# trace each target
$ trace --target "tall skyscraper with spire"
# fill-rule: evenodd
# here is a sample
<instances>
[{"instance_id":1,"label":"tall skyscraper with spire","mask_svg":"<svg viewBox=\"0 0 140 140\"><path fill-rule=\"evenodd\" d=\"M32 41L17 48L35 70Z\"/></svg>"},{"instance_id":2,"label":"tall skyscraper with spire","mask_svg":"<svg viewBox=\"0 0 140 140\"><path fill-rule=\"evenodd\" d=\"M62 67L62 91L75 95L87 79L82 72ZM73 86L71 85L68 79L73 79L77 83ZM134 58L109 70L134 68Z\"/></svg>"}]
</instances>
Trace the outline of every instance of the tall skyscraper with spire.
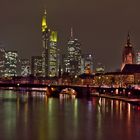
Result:
<instances>
[{"instance_id":1,"label":"tall skyscraper with spire","mask_svg":"<svg viewBox=\"0 0 140 140\"><path fill-rule=\"evenodd\" d=\"M42 63L42 76L45 76L43 77L47 76L48 72L48 52L49 40L50 32L47 25L47 19L46 21L47 14L45 9L44 14L42 18L42 43L43 47L42 58L43 58Z\"/></svg>"},{"instance_id":2,"label":"tall skyscraper with spire","mask_svg":"<svg viewBox=\"0 0 140 140\"><path fill-rule=\"evenodd\" d=\"M55 31L51 31L48 27L46 18L47 16L46 10L45 9L44 14L42 18L42 38L43 48L42 59L43 57L42 64L42 76L47 77L45 76L49 76L52 77L57 76L58 68L58 56L57 58L58 54L57 41L57 32Z\"/></svg>"},{"instance_id":3,"label":"tall skyscraper with spire","mask_svg":"<svg viewBox=\"0 0 140 140\"><path fill-rule=\"evenodd\" d=\"M135 55L133 47L130 41L130 33L128 32L126 45L125 45L122 55L122 62L121 71L123 69L126 64L134 64Z\"/></svg>"},{"instance_id":4,"label":"tall skyscraper with spire","mask_svg":"<svg viewBox=\"0 0 140 140\"><path fill-rule=\"evenodd\" d=\"M69 74L72 75L77 75L81 73L81 50L80 45L81 45L79 41L77 40L79 39L74 38L73 35L73 30L71 27L71 33L70 38L67 44L67 52L65 62L65 72L71 73Z\"/></svg>"}]
</instances>

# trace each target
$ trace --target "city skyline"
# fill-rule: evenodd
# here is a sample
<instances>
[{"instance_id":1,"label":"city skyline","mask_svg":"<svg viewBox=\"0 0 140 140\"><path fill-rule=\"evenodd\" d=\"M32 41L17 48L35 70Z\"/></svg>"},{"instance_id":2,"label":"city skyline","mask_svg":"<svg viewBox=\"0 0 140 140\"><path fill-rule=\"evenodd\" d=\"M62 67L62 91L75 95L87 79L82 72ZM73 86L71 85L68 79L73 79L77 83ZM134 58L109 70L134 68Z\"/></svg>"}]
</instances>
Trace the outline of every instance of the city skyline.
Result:
<instances>
[{"instance_id":1,"label":"city skyline","mask_svg":"<svg viewBox=\"0 0 140 140\"><path fill-rule=\"evenodd\" d=\"M41 23L42 16L45 8L47 11L47 19L48 27L57 31L59 40L58 45L62 50L66 50L66 45L68 40L70 36L70 28L73 27L74 31L74 37L79 39L82 45L81 46L82 51L87 53L92 52L95 56L95 63L100 62L105 65L106 71L110 71L115 70L121 66L122 51L127 39L127 35L128 29L130 32L131 42L136 52L140 43L139 38L140 34L138 16L139 18L139 2L132 3L130 0L124 0L123 2L119 0L113 2L109 0L102 2L95 0L93 1L89 0L85 2L77 0L65 1L50 0L34 1L18 1L10 2L6 1L1 2L0 13L2 19L0 25L0 39L1 47L5 49L17 50L22 58L29 58L30 56L41 55L42 50Z\"/></svg>"}]
</instances>

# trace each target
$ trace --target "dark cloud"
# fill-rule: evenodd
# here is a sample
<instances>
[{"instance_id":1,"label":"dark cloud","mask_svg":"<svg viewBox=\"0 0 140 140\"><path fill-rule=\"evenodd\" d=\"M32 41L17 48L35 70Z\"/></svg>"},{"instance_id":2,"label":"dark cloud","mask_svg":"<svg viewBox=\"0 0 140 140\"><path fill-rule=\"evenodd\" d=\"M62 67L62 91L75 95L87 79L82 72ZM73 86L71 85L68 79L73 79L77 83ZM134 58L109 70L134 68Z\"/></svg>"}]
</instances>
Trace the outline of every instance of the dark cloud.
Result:
<instances>
[{"instance_id":1,"label":"dark cloud","mask_svg":"<svg viewBox=\"0 0 140 140\"><path fill-rule=\"evenodd\" d=\"M80 40L82 44L81 48L83 52L94 52L95 56L96 63L99 62L103 63L108 70L113 70L119 67L121 62L121 52L126 40L126 37L128 30L131 31L131 37L132 43L137 51L140 44L139 35L140 37L140 27L139 29L140 21L140 8L139 10L140 1L134 0L70 0L11 0L1 0L0 5L0 41L6 49L18 50L20 56L28 58L32 55L40 55L42 50L41 37L41 18L43 13L43 9L46 8L47 10L47 19L49 28L53 30L57 30L59 35L59 47L63 50L65 50L67 40L70 34L70 28L73 27L74 29L74 36Z\"/></svg>"}]
</instances>

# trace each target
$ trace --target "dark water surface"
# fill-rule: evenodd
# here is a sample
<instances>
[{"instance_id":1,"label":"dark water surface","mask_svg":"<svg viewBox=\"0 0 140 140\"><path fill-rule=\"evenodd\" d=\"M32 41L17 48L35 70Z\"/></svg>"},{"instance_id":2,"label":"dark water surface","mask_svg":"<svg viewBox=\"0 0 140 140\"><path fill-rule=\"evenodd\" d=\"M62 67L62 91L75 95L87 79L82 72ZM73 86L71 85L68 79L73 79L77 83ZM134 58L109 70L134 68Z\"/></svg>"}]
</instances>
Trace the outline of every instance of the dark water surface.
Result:
<instances>
[{"instance_id":1,"label":"dark water surface","mask_svg":"<svg viewBox=\"0 0 140 140\"><path fill-rule=\"evenodd\" d=\"M29 102L23 103L16 101L0 101L0 140L140 140L140 108L121 101L117 101L103 98L102 99L95 97L90 100L84 99L61 99L42 97L38 97Z\"/></svg>"}]
</instances>

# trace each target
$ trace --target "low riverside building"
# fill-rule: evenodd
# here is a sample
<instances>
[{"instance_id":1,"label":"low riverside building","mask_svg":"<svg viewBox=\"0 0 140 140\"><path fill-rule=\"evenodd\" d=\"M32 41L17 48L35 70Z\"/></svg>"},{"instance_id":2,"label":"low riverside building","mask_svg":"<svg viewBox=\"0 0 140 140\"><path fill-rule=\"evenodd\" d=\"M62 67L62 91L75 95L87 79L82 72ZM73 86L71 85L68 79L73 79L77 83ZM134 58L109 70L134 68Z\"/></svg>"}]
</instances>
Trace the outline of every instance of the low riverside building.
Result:
<instances>
[{"instance_id":1,"label":"low riverside building","mask_svg":"<svg viewBox=\"0 0 140 140\"><path fill-rule=\"evenodd\" d=\"M132 79L132 81L132 83L135 84L140 84L140 64L126 64L122 71L122 73L125 73L130 76L129 77L131 76L133 78L131 79L130 77L130 83Z\"/></svg>"},{"instance_id":2,"label":"low riverside building","mask_svg":"<svg viewBox=\"0 0 140 140\"><path fill-rule=\"evenodd\" d=\"M140 84L140 65L136 64L126 64L122 70L121 72L110 72L99 74L95 74L95 85L102 86L117 87L126 87L131 85L131 86L135 84Z\"/></svg>"},{"instance_id":3,"label":"low riverside building","mask_svg":"<svg viewBox=\"0 0 140 140\"><path fill-rule=\"evenodd\" d=\"M95 74L95 79L94 77L95 83L95 85L97 86L101 86L116 87L124 87L123 80L125 78L125 74L124 76L121 72L109 72L105 73L99 73Z\"/></svg>"}]
</instances>

